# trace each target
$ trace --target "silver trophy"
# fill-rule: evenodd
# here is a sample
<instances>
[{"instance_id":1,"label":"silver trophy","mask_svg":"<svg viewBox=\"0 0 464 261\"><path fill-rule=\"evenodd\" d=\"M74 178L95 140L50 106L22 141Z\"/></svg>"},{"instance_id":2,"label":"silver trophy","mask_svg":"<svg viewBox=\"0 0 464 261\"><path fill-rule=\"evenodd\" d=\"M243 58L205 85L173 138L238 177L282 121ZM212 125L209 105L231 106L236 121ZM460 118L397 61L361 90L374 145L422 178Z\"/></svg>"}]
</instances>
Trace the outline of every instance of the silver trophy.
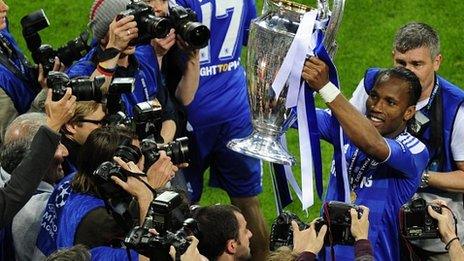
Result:
<instances>
[{"instance_id":1,"label":"silver trophy","mask_svg":"<svg viewBox=\"0 0 464 261\"><path fill-rule=\"evenodd\" d=\"M230 149L243 154L278 164L295 165L295 158L287 152L280 142L280 138L296 119L296 114L285 108L288 88L287 83L277 99L276 94L271 87L275 77L289 49L304 13L310 11L311 7L289 1L279 0L265 0L262 15L251 23L248 44L248 56L246 66L249 99L252 112L254 131L250 136L242 139L234 139L227 144ZM333 0L332 11L330 10L328 0L318 0L317 8L319 21L330 19L325 29L324 45L332 57L336 51L335 36L341 21L345 0Z\"/></svg>"}]
</instances>

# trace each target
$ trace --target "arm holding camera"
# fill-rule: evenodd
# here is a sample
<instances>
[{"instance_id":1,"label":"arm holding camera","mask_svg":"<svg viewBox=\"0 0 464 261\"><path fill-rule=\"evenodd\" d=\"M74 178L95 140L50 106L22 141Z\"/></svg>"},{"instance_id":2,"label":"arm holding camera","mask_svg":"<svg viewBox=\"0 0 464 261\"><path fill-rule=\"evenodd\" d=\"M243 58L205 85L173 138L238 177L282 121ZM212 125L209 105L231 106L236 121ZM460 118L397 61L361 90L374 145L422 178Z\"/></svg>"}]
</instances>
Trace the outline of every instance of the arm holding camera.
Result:
<instances>
[{"instance_id":1,"label":"arm holding camera","mask_svg":"<svg viewBox=\"0 0 464 261\"><path fill-rule=\"evenodd\" d=\"M68 122L72 117L74 113L76 106L76 96L72 95L72 91L71 88L67 88L64 96L60 100L56 102L52 101L52 90L50 89L47 90L47 97L45 103L45 109L47 116L47 123L49 127L53 130L57 132L61 129L61 126Z\"/></svg>"},{"instance_id":2,"label":"arm holding camera","mask_svg":"<svg viewBox=\"0 0 464 261\"><path fill-rule=\"evenodd\" d=\"M428 212L430 216L438 221L438 227L440 234L441 241L446 244L446 248L449 252L450 258L452 260L464 260L464 251L462 248L459 237L456 234L456 228L455 221L451 212L448 208L445 201L439 200L435 200L431 202L443 207L441 208L442 212L443 213L439 213L432 208L432 206L428 206Z\"/></svg>"},{"instance_id":3,"label":"arm holding camera","mask_svg":"<svg viewBox=\"0 0 464 261\"><path fill-rule=\"evenodd\" d=\"M322 248L324 244L324 238L326 234L327 230L327 226L325 225L322 226L319 232L316 231L315 226L315 221L311 222L310 227L304 230L300 231L298 225L295 221L292 221L293 235L293 240L294 244L293 251L301 255L297 260L307 260L302 256L313 256L315 259L315 255L317 255Z\"/></svg>"},{"instance_id":4,"label":"arm holding camera","mask_svg":"<svg viewBox=\"0 0 464 261\"><path fill-rule=\"evenodd\" d=\"M196 92L198 88L200 77L200 72L199 49L192 49L179 35L177 41L177 42L181 49L185 52L187 56L187 60L185 61L185 65L182 77L180 81L177 86L175 93L176 98L183 106L187 106L193 101Z\"/></svg>"},{"instance_id":5,"label":"arm holding camera","mask_svg":"<svg viewBox=\"0 0 464 261\"><path fill-rule=\"evenodd\" d=\"M166 156L166 151L160 151L160 156L158 160L148 169L147 173L148 183L155 189L164 187L174 176L178 169L171 161L170 157Z\"/></svg>"},{"instance_id":6,"label":"arm holding camera","mask_svg":"<svg viewBox=\"0 0 464 261\"><path fill-rule=\"evenodd\" d=\"M45 75L44 72L43 65L39 63L38 68L38 82L42 89L41 90L34 99L31 104L31 106L28 112L42 112L44 111L46 96L47 98L47 90L49 89L47 83L47 79L48 75ZM54 66L52 70L53 71L63 72L65 68L64 64L60 62L59 58L55 56Z\"/></svg>"},{"instance_id":7,"label":"arm holding camera","mask_svg":"<svg viewBox=\"0 0 464 261\"><path fill-rule=\"evenodd\" d=\"M172 27L169 32L165 38L155 38L151 41L151 45L152 45L155 51L155 52L159 67L161 68L162 64L163 57L176 42L176 36L175 31Z\"/></svg>"},{"instance_id":8,"label":"arm holding camera","mask_svg":"<svg viewBox=\"0 0 464 261\"><path fill-rule=\"evenodd\" d=\"M47 123L48 127L41 127L38 131L33 140L31 146L30 151L12 173L12 177L5 187L0 190L0 228L11 222L13 218L16 214L33 195L42 179L48 169L60 140L60 136L58 132L63 124L67 122L74 112L75 102L75 97L71 95L71 90L68 88L66 97L56 102L51 101L51 91L50 89L46 100L47 116Z\"/></svg>"},{"instance_id":9,"label":"arm holding camera","mask_svg":"<svg viewBox=\"0 0 464 261\"><path fill-rule=\"evenodd\" d=\"M355 256L356 260L374 260L372 247L368 239L369 225L369 208L362 206L358 206L363 210L362 215L359 219L358 216L358 212L354 208L350 209L351 221L351 225L350 230L352 234L355 239Z\"/></svg>"},{"instance_id":10,"label":"arm holding camera","mask_svg":"<svg viewBox=\"0 0 464 261\"><path fill-rule=\"evenodd\" d=\"M91 78L101 75L105 76L105 82L102 87L103 93L107 92L117 66L128 66L128 60L126 54L132 54L135 50L134 46L128 50L129 41L138 37L138 29L133 14L119 19L115 18L110 25L106 39L101 40L101 44L105 52L112 54L107 59L98 61L97 68L92 75Z\"/></svg>"},{"instance_id":11,"label":"arm holding camera","mask_svg":"<svg viewBox=\"0 0 464 261\"><path fill-rule=\"evenodd\" d=\"M208 259L204 256L200 254L198 248L197 248L199 241L195 236L190 236L187 238L190 242L190 244L185 253L180 256L180 260L183 261L207 261ZM173 260L176 260L176 252L175 248L172 246L170 247L170 251L169 253Z\"/></svg>"},{"instance_id":12,"label":"arm holding camera","mask_svg":"<svg viewBox=\"0 0 464 261\"><path fill-rule=\"evenodd\" d=\"M143 225L144 218L147 214L150 204L154 197L152 192L139 178L131 176L127 177L127 181L125 182L115 176L112 176L111 179L126 191L136 198L139 206L139 216L140 225ZM114 157L114 160L123 168L128 171L135 173L143 173L133 162L125 163L122 159L118 157Z\"/></svg>"}]
</instances>

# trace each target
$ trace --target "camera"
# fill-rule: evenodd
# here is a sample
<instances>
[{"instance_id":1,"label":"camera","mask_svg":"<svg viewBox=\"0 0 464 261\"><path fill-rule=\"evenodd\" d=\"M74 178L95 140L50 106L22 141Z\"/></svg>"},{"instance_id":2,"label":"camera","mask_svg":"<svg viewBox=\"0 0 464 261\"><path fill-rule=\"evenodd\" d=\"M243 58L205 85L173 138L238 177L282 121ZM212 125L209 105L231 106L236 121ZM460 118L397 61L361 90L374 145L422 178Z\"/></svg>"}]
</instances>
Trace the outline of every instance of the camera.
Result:
<instances>
[{"instance_id":1,"label":"camera","mask_svg":"<svg viewBox=\"0 0 464 261\"><path fill-rule=\"evenodd\" d=\"M151 7L143 2L139 1L133 1L126 6L126 10L122 12L118 15L117 20L130 15L133 15L135 20L137 24L138 32L138 37L130 41L128 45L134 46L140 44L145 44L149 43L151 39L156 38L164 38L168 34L171 27L168 19L160 17L156 17Z\"/></svg>"},{"instance_id":2,"label":"camera","mask_svg":"<svg viewBox=\"0 0 464 261\"><path fill-rule=\"evenodd\" d=\"M270 240L270 250L273 251L277 250L279 247L286 246L293 248L293 230L291 225L291 221L294 220L296 221L298 225L300 230L307 229L309 225L301 221L298 216L293 213L284 211L275 219L271 227Z\"/></svg>"},{"instance_id":3,"label":"camera","mask_svg":"<svg viewBox=\"0 0 464 261\"><path fill-rule=\"evenodd\" d=\"M186 163L189 161L188 150L188 137L181 137L169 143L165 144L157 144L154 140L150 139L146 139L142 140L141 145L142 154L145 156L145 164L144 168L146 170L154 163L159 159L160 155L159 151L163 149L166 153L166 155L170 157L173 164L178 165L176 164Z\"/></svg>"},{"instance_id":4,"label":"camera","mask_svg":"<svg viewBox=\"0 0 464 261\"><path fill-rule=\"evenodd\" d=\"M165 191L152 201L149 210L142 226L136 226L129 232L124 241L126 247L134 249L141 254L151 258L151 260L170 260L169 251L171 245L175 247L177 256L180 257L187 249L190 243L186 238L191 235L197 235L199 231L197 222L191 218L184 219L180 206L182 205L182 198L178 193L171 191ZM159 235L154 235L148 231L154 227Z\"/></svg>"},{"instance_id":5,"label":"camera","mask_svg":"<svg viewBox=\"0 0 464 261\"><path fill-rule=\"evenodd\" d=\"M354 245L355 240L350 231L351 225L351 218L350 209L355 209L358 213L359 219L363 213L362 209L354 205L336 201L325 202L323 206L323 217L316 220L315 223L315 228L318 233L323 225L328 225L328 230L324 239L324 245ZM284 212L275 219L272 225L270 240L270 249L273 251L282 246L286 246L293 247L293 232L291 224L292 219L296 221L300 230L307 229L309 225L301 221L294 213Z\"/></svg>"},{"instance_id":6,"label":"camera","mask_svg":"<svg viewBox=\"0 0 464 261\"><path fill-rule=\"evenodd\" d=\"M428 203L422 198L414 198L409 202L403 205L400 210L400 228L402 235L406 238L411 240L418 239L422 239L439 238L438 221L430 216L427 209L429 205L433 207L431 208L439 213L442 213L442 209L440 206L434 205Z\"/></svg>"},{"instance_id":7,"label":"camera","mask_svg":"<svg viewBox=\"0 0 464 261\"><path fill-rule=\"evenodd\" d=\"M119 201L126 198L128 198L131 196L126 191L119 186L115 184L111 178L113 176L117 177L123 181L127 181L127 177L131 175L131 173L112 161L106 161L101 164L93 173L93 178L99 187L103 197L115 201Z\"/></svg>"},{"instance_id":8,"label":"camera","mask_svg":"<svg viewBox=\"0 0 464 261\"><path fill-rule=\"evenodd\" d=\"M188 45L194 49L200 49L207 46L210 38L210 31L207 26L197 22L197 17L195 12L190 9L177 5L170 8L170 13L169 17L172 24L176 32Z\"/></svg>"},{"instance_id":9,"label":"camera","mask_svg":"<svg viewBox=\"0 0 464 261\"><path fill-rule=\"evenodd\" d=\"M159 105L155 105L150 102L143 102L136 104L133 108L133 119L135 127L135 131L138 137L142 140L150 137L159 143L163 143L164 141L161 136L160 132L162 125L162 107Z\"/></svg>"},{"instance_id":10,"label":"camera","mask_svg":"<svg viewBox=\"0 0 464 261\"><path fill-rule=\"evenodd\" d=\"M121 95L125 93L129 93L133 92L135 84L135 79L130 77L118 77L113 79L108 89L108 92L106 96L106 107L108 115L118 114L119 111L125 114L125 109L123 104L121 100ZM126 118L128 117L123 117Z\"/></svg>"},{"instance_id":11,"label":"camera","mask_svg":"<svg viewBox=\"0 0 464 261\"><path fill-rule=\"evenodd\" d=\"M99 76L94 79L84 78L80 78L70 79L65 73L61 72L50 71L48 75L47 82L48 87L52 89L52 100L57 101L61 99L65 94L68 87L72 89L72 94L77 97L77 101L86 101L93 100L99 102L102 98L102 93L100 87L104 84L105 80L104 76Z\"/></svg>"},{"instance_id":12,"label":"camera","mask_svg":"<svg viewBox=\"0 0 464 261\"><path fill-rule=\"evenodd\" d=\"M324 225L328 225L328 231L326 234L324 241L326 245L354 245L355 240L351 233L351 218L350 209L356 209L359 218L361 217L363 212L362 209L355 205L337 201L326 202L323 206L323 218L316 221L315 226L317 232Z\"/></svg>"},{"instance_id":13,"label":"camera","mask_svg":"<svg viewBox=\"0 0 464 261\"><path fill-rule=\"evenodd\" d=\"M90 46L88 45L89 33L85 31L75 38L69 41L63 46L55 50L49 44L42 44L41 36L37 33L51 24L42 9L38 10L25 16L21 19L22 33L28 48L31 52L33 60L37 64L42 64L46 76L48 72L53 70L55 57L58 57L63 64L68 67L75 61L81 58L90 50Z\"/></svg>"}]
</instances>

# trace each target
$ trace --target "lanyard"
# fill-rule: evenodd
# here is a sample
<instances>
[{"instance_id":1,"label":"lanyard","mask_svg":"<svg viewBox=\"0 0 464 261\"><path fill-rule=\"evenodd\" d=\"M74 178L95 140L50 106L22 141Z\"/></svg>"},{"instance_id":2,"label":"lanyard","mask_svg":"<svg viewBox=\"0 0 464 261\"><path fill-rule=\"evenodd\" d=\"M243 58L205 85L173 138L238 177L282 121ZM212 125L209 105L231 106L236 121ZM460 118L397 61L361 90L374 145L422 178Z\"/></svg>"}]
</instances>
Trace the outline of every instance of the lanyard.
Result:
<instances>
[{"instance_id":1,"label":"lanyard","mask_svg":"<svg viewBox=\"0 0 464 261\"><path fill-rule=\"evenodd\" d=\"M19 56L17 51L5 37L4 35L0 33L0 42L2 46L0 48L0 52L3 56L7 58L9 63L23 75L26 75L26 69L22 61ZM15 57L18 62L17 64L12 58L13 58Z\"/></svg>"},{"instance_id":2,"label":"lanyard","mask_svg":"<svg viewBox=\"0 0 464 261\"><path fill-rule=\"evenodd\" d=\"M439 88L438 79L439 78L435 77L435 84L431 94L428 102L425 108L425 111L427 115L428 115L432 105L433 101L438 93Z\"/></svg>"},{"instance_id":3,"label":"lanyard","mask_svg":"<svg viewBox=\"0 0 464 261\"><path fill-rule=\"evenodd\" d=\"M371 157L366 157L362 163L361 167L355 172L354 168L359 156L359 149L357 148L353 156L349 165L348 172L348 174L350 182L350 186L352 190L356 189L360 184L363 177L367 169L371 164L376 163L376 161Z\"/></svg>"}]
</instances>

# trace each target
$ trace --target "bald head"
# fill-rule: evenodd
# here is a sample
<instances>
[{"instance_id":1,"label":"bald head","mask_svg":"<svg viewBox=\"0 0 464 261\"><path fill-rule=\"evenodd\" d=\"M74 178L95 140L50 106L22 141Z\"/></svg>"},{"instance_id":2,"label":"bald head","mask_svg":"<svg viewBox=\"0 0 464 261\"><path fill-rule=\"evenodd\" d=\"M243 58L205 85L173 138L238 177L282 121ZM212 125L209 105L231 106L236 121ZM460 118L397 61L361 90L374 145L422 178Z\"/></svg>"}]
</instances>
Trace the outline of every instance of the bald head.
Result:
<instances>
[{"instance_id":1,"label":"bald head","mask_svg":"<svg viewBox=\"0 0 464 261\"><path fill-rule=\"evenodd\" d=\"M16 168L29 150L33 139L38 130L41 126L46 124L46 115L42 113L27 113L21 115L11 122L6 131L2 150L0 154L0 163L3 169L10 173Z\"/></svg>"}]
</instances>

